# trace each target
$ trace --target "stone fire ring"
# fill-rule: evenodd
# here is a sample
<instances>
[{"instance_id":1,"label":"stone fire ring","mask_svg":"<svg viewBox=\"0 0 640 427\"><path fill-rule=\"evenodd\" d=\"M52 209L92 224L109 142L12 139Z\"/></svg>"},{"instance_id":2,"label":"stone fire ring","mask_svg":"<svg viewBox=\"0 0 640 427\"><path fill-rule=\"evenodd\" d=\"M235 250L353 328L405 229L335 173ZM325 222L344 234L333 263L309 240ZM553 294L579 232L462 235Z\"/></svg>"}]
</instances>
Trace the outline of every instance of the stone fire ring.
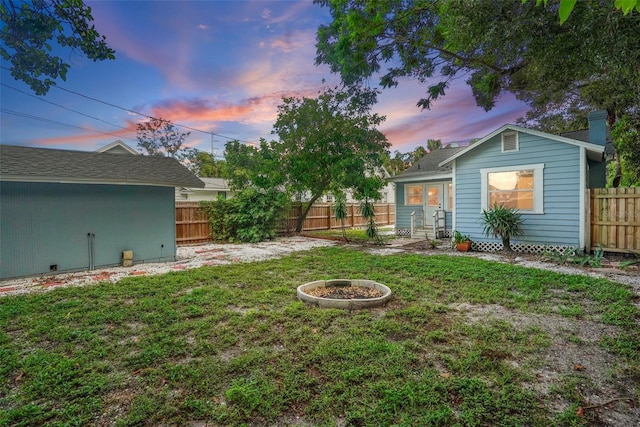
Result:
<instances>
[{"instance_id":1,"label":"stone fire ring","mask_svg":"<svg viewBox=\"0 0 640 427\"><path fill-rule=\"evenodd\" d=\"M376 307L386 304L393 295L389 287L371 280L332 279L334 280L322 280L314 281L298 286L297 291L297 295L298 299L312 305L315 305L321 308L356 309ZM336 286L355 286L373 288L382 292L382 296L374 298L350 299L337 299L313 296L304 292L321 287L334 287Z\"/></svg>"}]
</instances>

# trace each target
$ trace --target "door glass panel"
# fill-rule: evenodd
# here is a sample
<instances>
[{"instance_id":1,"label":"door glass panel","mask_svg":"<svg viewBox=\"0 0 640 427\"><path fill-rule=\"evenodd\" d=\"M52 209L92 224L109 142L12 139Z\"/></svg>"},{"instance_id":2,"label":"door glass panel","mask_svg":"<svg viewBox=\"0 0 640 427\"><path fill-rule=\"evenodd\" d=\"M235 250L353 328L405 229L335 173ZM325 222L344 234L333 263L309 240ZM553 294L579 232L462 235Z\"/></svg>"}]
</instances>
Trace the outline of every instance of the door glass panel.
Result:
<instances>
[{"instance_id":1,"label":"door glass panel","mask_svg":"<svg viewBox=\"0 0 640 427\"><path fill-rule=\"evenodd\" d=\"M439 206L439 191L438 187L428 187L428 192L427 190L428 198L428 206L437 207Z\"/></svg>"}]
</instances>

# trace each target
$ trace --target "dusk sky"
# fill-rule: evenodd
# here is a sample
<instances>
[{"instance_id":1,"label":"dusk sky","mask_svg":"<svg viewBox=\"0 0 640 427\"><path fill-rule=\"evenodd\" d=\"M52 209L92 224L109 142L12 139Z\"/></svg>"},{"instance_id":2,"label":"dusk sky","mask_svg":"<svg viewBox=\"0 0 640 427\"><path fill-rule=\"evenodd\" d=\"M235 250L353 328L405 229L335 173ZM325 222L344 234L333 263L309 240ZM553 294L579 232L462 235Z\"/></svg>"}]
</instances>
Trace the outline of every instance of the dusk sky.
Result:
<instances>
[{"instance_id":1,"label":"dusk sky","mask_svg":"<svg viewBox=\"0 0 640 427\"><path fill-rule=\"evenodd\" d=\"M186 145L210 152L213 144L217 156L221 155L226 142L232 139L253 143L261 139L278 139L271 131L283 96L314 97L322 87L339 83L339 77L330 73L328 66L315 66L315 35L319 25L330 22L329 10L309 1L256 1L84 1L92 8L96 29L107 38L108 45L116 51L116 60L93 62L75 53L64 52L63 57L71 66L66 81L60 81L43 97L35 96L27 85L12 78L3 60L1 74L1 143L6 144L93 151L118 139L137 149L136 124L146 119L143 115L158 117L202 131L180 128L184 132L192 130ZM504 124L511 123L526 113L528 107L507 94L500 99L494 109L488 113L476 106L471 91L462 78L429 110L421 110L415 105L427 87L411 80L403 80L397 88L384 90L374 111L388 117L380 129L392 144L392 151L408 152L430 139L441 139L445 143L484 136Z\"/></svg>"}]
</instances>

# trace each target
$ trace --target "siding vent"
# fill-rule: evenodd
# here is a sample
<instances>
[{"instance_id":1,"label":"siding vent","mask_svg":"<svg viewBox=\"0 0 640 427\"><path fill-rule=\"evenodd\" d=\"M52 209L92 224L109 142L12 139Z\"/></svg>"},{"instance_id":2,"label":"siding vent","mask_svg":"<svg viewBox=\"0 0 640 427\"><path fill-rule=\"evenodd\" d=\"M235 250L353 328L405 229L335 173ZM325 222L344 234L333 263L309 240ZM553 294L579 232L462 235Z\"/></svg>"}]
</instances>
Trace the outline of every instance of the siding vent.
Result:
<instances>
[{"instance_id":1,"label":"siding vent","mask_svg":"<svg viewBox=\"0 0 640 427\"><path fill-rule=\"evenodd\" d=\"M502 133L502 152L512 152L519 151L519 147L518 134L517 132L511 132L507 133Z\"/></svg>"}]
</instances>

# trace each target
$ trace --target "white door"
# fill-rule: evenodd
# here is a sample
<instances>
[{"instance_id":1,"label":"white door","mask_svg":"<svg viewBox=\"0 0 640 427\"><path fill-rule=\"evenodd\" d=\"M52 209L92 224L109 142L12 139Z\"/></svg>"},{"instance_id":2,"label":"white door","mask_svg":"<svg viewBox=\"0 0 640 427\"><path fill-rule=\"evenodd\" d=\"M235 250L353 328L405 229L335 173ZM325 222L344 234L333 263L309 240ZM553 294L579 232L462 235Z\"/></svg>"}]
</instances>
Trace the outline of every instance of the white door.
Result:
<instances>
[{"instance_id":1,"label":"white door","mask_svg":"<svg viewBox=\"0 0 640 427\"><path fill-rule=\"evenodd\" d=\"M444 208L444 183L432 183L425 185L424 212L424 226L433 226L433 215L436 211Z\"/></svg>"}]
</instances>

